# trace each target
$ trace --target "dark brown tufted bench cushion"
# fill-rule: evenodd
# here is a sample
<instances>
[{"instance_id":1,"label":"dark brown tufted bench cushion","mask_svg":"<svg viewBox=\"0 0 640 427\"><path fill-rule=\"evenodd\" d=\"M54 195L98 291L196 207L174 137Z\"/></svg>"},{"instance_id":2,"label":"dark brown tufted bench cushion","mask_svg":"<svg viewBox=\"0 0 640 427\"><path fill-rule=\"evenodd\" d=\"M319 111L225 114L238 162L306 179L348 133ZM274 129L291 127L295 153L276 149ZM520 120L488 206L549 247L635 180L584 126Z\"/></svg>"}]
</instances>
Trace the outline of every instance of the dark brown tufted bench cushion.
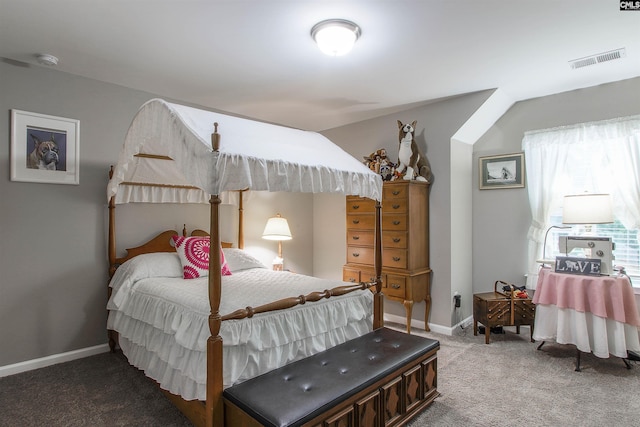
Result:
<instances>
[{"instance_id":1,"label":"dark brown tufted bench cushion","mask_svg":"<svg viewBox=\"0 0 640 427\"><path fill-rule=\"evenodd\" d=\"M267 426L299 426L330 410L359 392L374 384L395 371L406 366L430 352L435 352L439 347L438 341L404 333L385 328L380 328L372 332L317 354L298 361L226 389L223 394L225 400L232 403L262 425Z\"/></svg>"}]
</instances>

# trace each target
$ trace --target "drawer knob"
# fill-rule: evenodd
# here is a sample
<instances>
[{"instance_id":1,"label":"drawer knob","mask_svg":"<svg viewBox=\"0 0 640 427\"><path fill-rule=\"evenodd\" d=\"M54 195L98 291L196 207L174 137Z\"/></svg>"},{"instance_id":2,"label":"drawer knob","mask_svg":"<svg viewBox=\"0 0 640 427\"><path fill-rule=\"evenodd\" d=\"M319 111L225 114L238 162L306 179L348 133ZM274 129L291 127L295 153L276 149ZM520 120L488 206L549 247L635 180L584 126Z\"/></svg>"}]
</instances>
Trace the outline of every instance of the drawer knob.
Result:
<instances>
[{"instance_id":1,"label":"drawer knob","mask_svg":"<svg viewBox=\"0 0 640 427\"><path fill-rule=\"evenodd\" d=\"M402 287L398 284L391 284L391 287L394 289L399 289Z\"/></svg>"},{"instance_id":2,"label":"drawer knob","mask_svg":"<svg viewBox=\"0 0 640 427\"><path fill-rule=\"evenodd\" d=\"M399 238L393 238L393 242L396 243L398 243L402 240Z\"/></svg>"},{"instance_id":3,"label":"drawer knob","mask_svg":"<svg viewBox=\"0 0 640 427\"><path fill-rule=\"evenodd\" d=\"M400 191L399 190L395 190L391 193L394 195L399 195L400 193Z\"/></svg>"},{"instance_id":4,"label":"drawer knob","mask_svg":"<svg viewBox=\"0 0 640 427\"><path fill-rule=\"evenodd\" d=\"M355 240L359 240L359 236L352 236L352 239Z\"/></svg>"},{"instance_id":5,"label":"drawer knob","mask_svg":"<svg viewBox=\"0 0 640 427\"><path fill-rule=\"evenodd\" d=\"M392 206L393 209L397 209L401 206L397 204L396 204Z\"/></svg>"},{"instance_id":6,"label":"drawer knob","mask_svg":"<svg viewBox=\"0 0 640 427\"><path fill-rule=\"evenodd\" d=\"M355 218L352 222L354 223L352 224L359 224L360 220L356 219Z\"/></svg>"},{"instance_id":7,"label":"drawer knob","mask_svg":"<svg viewBox=\"0 0 640 427\"><path fill-rule=\"evenodd\" d=\"M401 221L395 220L394 222L393 220L393 225L398 225L402 222Z\"/></svg>"},{"instance_id":8,"label":"drawer knob","mask_svg":"<svg viewBox=\"0 0 640 427\"><path fill-rule=\"evenodd\" d=\"M351 254L355 257L359 257L359 253L353 253Z\"/></svg>"},{"instance_id":9,"label":"drawer knob","mask_svg":"<svg viewBox=\"0 0 640 427\"><path fill-rule=\"evenodd\" d=\"M355 283L355 278L350 278L349 281L353 283L354 281Z\"/></svg>"},{"instance_id":10,"label":"drawer knob","mask_svg":"<svg viewBox=\"0 0 640 427\"><path fill-rule=\"evenodd\" d=\"M359 209L360 206L358 205L352 205L352 207L354 210Z\"/></svg>"},{"instance_id":11,"label":"drawer knob","mask_svg":"<svg viewBox=\"0 0 640 427\"><path fill-rule=\"evenodd\" d=\"M397 262L401 260L401 258L399 257L393 257L393 261Z\"/></svg>"}]
</instances>

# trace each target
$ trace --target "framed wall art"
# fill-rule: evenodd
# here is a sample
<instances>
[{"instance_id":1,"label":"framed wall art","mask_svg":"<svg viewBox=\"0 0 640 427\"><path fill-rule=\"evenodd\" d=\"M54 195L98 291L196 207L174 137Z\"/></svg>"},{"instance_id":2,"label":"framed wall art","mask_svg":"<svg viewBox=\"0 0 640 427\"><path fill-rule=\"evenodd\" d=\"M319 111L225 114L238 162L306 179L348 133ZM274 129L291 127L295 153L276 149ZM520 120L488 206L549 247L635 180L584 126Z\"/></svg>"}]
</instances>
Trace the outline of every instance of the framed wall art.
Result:
<instances>
[{"instance_id":1,"label":"framed wall art","mask_svg":"<svg viewBox=\"0 0 640 427\"><path fill-rule=\"evenodd\" d=\"M524 153L516 153L512 154L479 157L479 187L481 190L488 189L513 188L521 188L525 186L525 176Z\"/></svg>"},{"instance_id":2,"label":"framed wall art","mask_svg":"<svg viewBox=\"0 0 640 427\"><path fill-rule=\"evenodd\" d=\"M63 184L79 184L79 120L58 117L11 109L11 181Z\"/></svg>"}]
</instances>

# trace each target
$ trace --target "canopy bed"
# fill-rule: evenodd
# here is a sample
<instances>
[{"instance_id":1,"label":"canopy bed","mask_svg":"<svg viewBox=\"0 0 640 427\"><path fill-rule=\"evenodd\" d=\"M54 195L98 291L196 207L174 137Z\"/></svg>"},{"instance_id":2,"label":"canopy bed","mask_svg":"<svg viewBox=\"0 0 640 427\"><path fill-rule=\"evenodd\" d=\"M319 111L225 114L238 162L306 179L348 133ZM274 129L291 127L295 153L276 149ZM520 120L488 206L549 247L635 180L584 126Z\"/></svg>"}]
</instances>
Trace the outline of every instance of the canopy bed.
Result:
<instances>
[{"instance_id":1,"label":"canopy bed","mask_svg":"<svg viewBox=\"0 0 640 427\"><path fill-rule=\"evenodd\" d=\"M108 186L110 289L108 329L113 350L117 341L130 362L156 381L167 395L196 425L225 425L223 389L382 327L381 247L376 248L376 280L372 283L346 284L266 269L244 251L241 217L237 250L220 241L220 200L232 192L239 193L239 215L242 215L242 192L246 190L304 192L330 192L376 199L376 242L380 242L380 205L382 186L381 178L320 134L263 123L152 99L143 105L134 118L128 131L117 165L112 169ZM125 257L116 256L115 205L136 202L159 203L210 203L210 232L195 230L189 238L186 232L165 231L141 246L128 250ZM208 266L189 265L193 253L185 254L182 243L203 244L206 238Z\"/></svg>"}]
</instances>

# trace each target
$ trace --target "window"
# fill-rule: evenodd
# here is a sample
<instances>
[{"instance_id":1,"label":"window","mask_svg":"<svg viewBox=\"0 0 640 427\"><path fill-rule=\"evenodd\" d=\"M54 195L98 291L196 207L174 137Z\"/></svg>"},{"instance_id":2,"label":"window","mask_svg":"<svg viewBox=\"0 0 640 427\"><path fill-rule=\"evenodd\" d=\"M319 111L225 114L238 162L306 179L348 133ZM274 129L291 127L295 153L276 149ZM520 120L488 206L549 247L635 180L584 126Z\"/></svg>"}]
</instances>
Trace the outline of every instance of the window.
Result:
<instances>
[{"instance_id":1,"label":"window","mask_svg":"<svg viewBox=\"0 0 640 427\"><path fill-rule=\"evenodd\" d=\"M623 266L636 287L640 287L640 260L638 234L640 227L640 115L605 121L588 123L525 133L523 144L525 155L529 198L533 220L529 232L529 269L527 286L534 288L537 281L538 260L544 255L548 259L559 254L558 236L580 234L582 230L575 225L570 229L548 228L553 225L562 226L562 203L565 195L587 193L608 193L612 196L616 221L612 224L594 224L593 234L611 237L615 245L614 256L614 265ZM547 241L543 249L545 237Z\"/></svg>"}]
</instances>

